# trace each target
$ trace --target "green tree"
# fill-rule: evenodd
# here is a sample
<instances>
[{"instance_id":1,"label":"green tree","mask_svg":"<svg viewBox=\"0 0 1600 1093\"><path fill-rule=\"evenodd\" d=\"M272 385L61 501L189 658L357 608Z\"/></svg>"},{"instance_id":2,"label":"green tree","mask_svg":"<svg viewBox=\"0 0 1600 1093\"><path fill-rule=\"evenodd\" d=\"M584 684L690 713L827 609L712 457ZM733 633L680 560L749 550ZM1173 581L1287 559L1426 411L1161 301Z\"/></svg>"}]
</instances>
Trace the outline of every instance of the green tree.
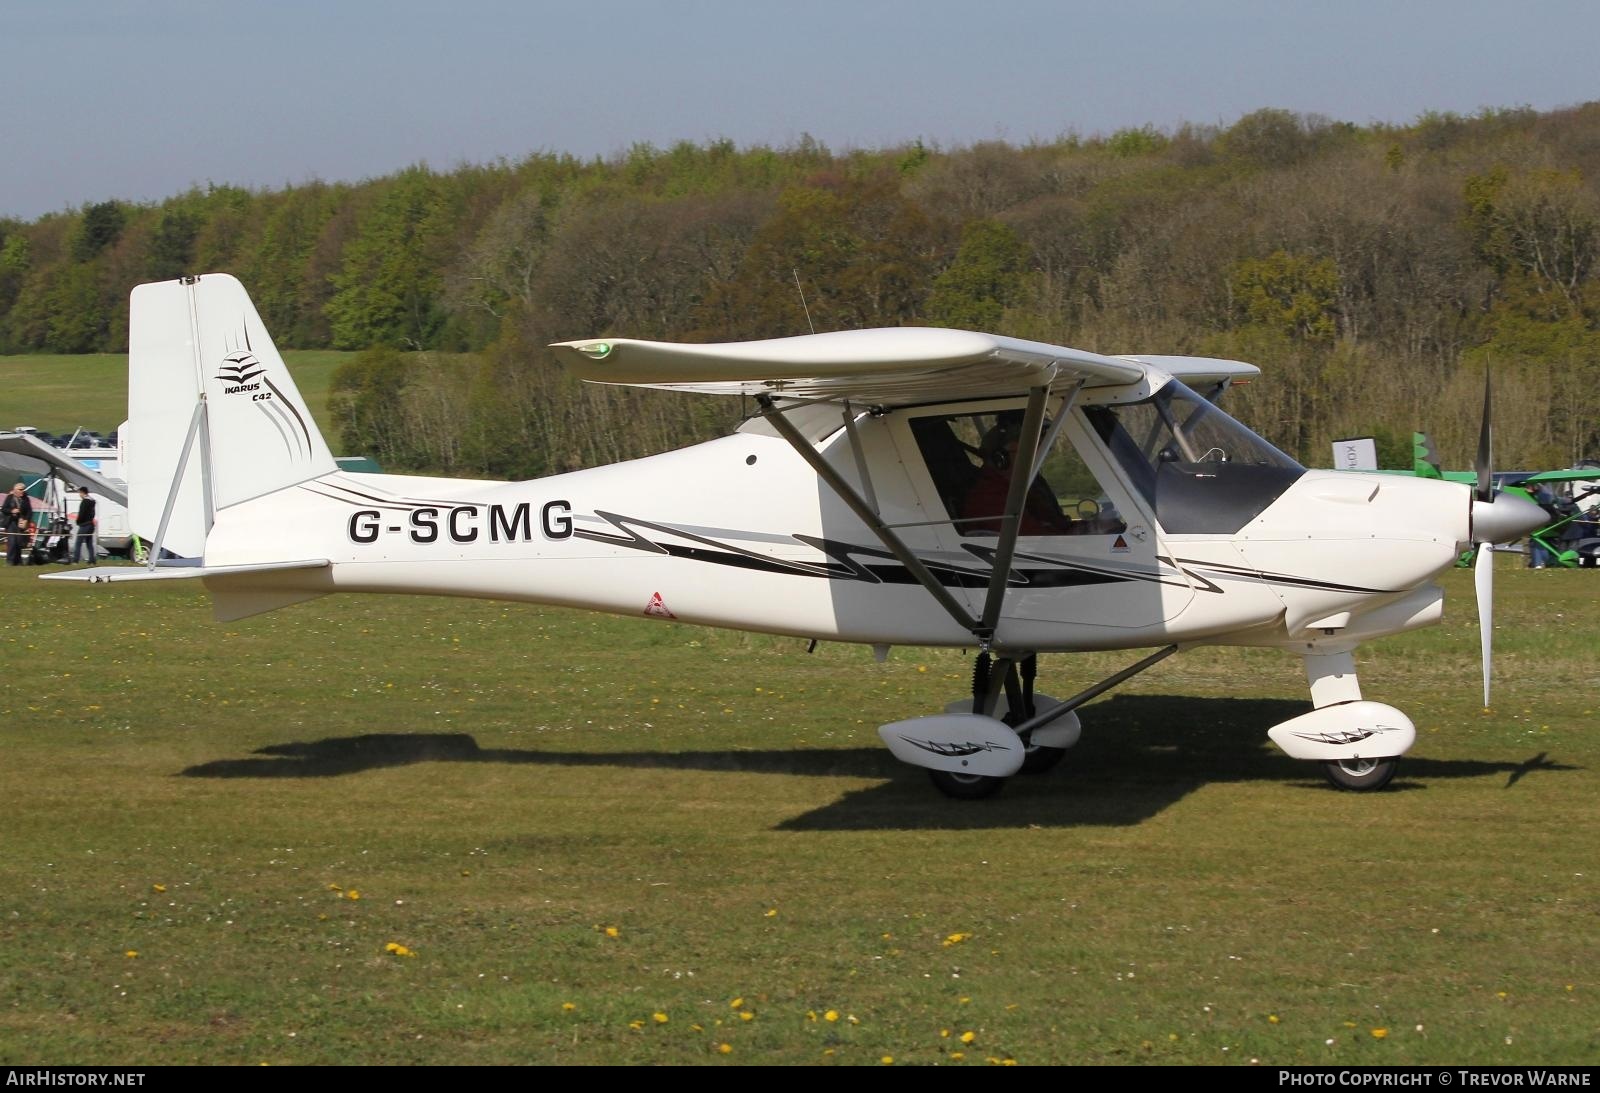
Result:
<instances>
[{"instance_id":1,"label":"green tree","mask_svg":"<svg viewBox=\"0 0 1600 1093\"><path fill-rule=\"evenodd\" d=\"M345 451L373 456L384 466L413 467L417 465L417 455L407 422L405 395L412 378L411 359L392 348L374 348L359 354L336 369L330 383L329 410Z\"/></svg>"},{"instance_id":2,"label":"green tree","mask_svg":"<svg viewBox=\"0 0 1600 1093\"><path fill-rule=\"evenodd\" d=\"M953 261L934 281L927 303L927 317L933 325L983 331L999 330L1006 310L1016 304L1022 292L1028 249L1012 228L995 220L975 220L963 227L961 242Z\"/></svg>"},{"instance_id":3,"label":"green tree","mask_svg":"<svg viewBox=\"0 0 1600 1093\"><path fill-rule=\"evenodd\" d=\"M201 216L191 203L181 200L169 203L163 208L146 244L146 271L151 280L168 280L199 271L193 269L194 247L201 225Z\"/></svg>"},{"instance_id":4,"label":"green tree","mask_svg":"<svg viewBox=\"0 0 1600 1093\"><path fill-rule=\"evenodd\" d=\"M114 200L91 205L85 208L71 247L73 260L80 262L91 261L116 242L125 226L126 218L122 205Z\"/></svg>"},{"instance_id":5,"label":"green tree","mask_svg":"<svg viewBox=\"0 0 1600 1093\"><path fill-rule=\"evenodd\" d=\"M1594 275L1600 260L1600 199L1576 172L1547 168L1512 171L1500 164L1484 174L1470 176L1464 185L1465 221L1478 259L1500 276L1502 295L1557 321L1567 314L1586 313L1591 321L1600 320L1600 292L1595 291Z\"/></svg>"},{"instance_id":6,"label":"green tree","mask_svg":"<svg viewBox=\"0 0 1600 1093\"><path fill-rule=\"evenodd\" d=\"M431 347L445 320L440 299L443 280L442 252L447 248L453 226L449 199L442 181L425 168L415 167L383 185L372 208L360 219L356 237L346 248L341 269L334 279L335 294L326 306L335 348L352 349L376 345L415 348Z\"/></svg>"},{"instance_id":7,"label":"green tree","mask_svg":"<svg viewBox=\"0 0 1600 1093\"><path fill-rule=\"evenodd\" d=\"M733 279L715 285L697 311L697 328L704 335L725 338L784 336L808 331L901 325L919 318L935 272L950 253L950 226L930 215L900 191L898 174L875 172L866 178L819 175L806 186L790 188L780 195L775 213L757 232ZM807 302L802 306L798 278Z\"/></svg>"},{"instance_id":8,"label":"green tree","mask_svg":"<svg viewBox=\"0 0 1600 1093\"><path fill-rule=\"evenodd\" d=\"M1249 322L1271 330L1284 337L1307 342L1330 342L1337 331L1336 313L1340 277L1332 260L1304 257L1277 251L1264 258L1243 260L1235 264L1231 277L1231 289L1237 305Z\"/></svg>"},{"instance_id":9,"label":"green tree","mask_svg":"<svg viewBox=\"0 0 1600 1093\"><path fill-rule=\"evenodd\" d=\"M27 234L14 229L7 232L0 244L0 319L7 315L17 300L31 265L31 246Z\"/></svg>"},{"instance_id":10,"label":"green tree","mask_svg":"<svg viewBox=\"0 0 1600 1093\"><path fill-rule=\"evenodd\" d=\"M53 279L47 298L48 315L45 348L52 353L87 353L104 349L109 316L103 306L100 287L95 269L90 265L76 264L62 269Z\"/></svg>"}]
</instances>

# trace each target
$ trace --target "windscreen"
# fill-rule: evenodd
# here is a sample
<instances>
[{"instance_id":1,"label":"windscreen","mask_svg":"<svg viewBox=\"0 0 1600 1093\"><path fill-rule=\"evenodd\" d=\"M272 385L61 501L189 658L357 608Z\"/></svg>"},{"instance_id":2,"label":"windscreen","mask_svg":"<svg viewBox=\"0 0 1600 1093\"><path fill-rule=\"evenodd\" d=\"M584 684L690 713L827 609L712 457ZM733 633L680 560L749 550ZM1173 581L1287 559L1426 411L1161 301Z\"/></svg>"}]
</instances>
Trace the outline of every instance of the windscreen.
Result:
<instances>
[{"instance_id":1,"label":"windscreen","mask_svg":"<svg viewBox=\"0 0 1600 1093\"><path fill-rule=\"evenodd\" d=\"M1151 504L1162 527L1169 533L1233 533L1239 531L1304 473L1304 467L1182 384L1172 380L1150 398L1132 404L1085 407L1085 415L1140 494Z\"/></svg>"}]
</instances>

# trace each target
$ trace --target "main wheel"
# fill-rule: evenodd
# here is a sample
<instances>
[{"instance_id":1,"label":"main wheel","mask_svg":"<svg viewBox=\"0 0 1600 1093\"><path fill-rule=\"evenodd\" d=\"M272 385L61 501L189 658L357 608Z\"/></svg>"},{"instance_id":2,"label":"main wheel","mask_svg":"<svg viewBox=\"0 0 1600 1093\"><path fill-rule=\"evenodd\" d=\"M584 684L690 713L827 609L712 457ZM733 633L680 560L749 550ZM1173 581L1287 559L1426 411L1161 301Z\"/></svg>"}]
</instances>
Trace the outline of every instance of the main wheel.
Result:
<instances>
[{"instance_id":1,"label":"main wheel","mask_svg":"<svg viewBox=\"0 0 1600 1093\"><path fill-rule=\"evenodd\" d=\"M1067 749L1029 744L1026 749L1024 760L1019 772L1023 774L1040 774L1054 769L1065 757Z\"/></svg>"},{"instance_id":2,"label":"main wheel","mask_svg":"<svg viewBox=\"0 0 1600 1093\"><path fill-rule=\"evenodd\" d=\"M940 792L951 798L967 800L983 799L998 793L1005 783L1006 778L929 769L928 773L932 782Z\"/></svg>"},{"instance_id":3,"label":"main wheel","mask_svg":"<svg viewBox=\"0 0 1600 1093\"><path fill-rule=\"evenodd\" d=\"M1353 791L1371 791L1381 789L1391 781L1397 769L1398 758L1368 758L1328 761L1323 764L1326 777L1337 788Z\"/></svg>"}]
</instances>

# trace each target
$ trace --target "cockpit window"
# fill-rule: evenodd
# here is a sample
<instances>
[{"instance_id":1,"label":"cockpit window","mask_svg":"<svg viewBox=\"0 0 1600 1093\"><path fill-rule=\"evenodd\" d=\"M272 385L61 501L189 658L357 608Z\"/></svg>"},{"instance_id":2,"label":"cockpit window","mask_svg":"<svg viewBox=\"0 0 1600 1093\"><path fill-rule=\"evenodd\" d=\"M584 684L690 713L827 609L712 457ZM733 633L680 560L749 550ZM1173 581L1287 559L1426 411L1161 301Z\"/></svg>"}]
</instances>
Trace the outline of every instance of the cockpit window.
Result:
<instances>
[{"instance_id":1,"label":"cockpit window","mask_svg":"<svg viewBox=\"0 0 1600 1093\"><path fill-rule=\"evenodd\" d=\"M936 488L956 529L966 538L999 535L1023 418L1022 410L912 418L910 426ZM1068 535L1109 534L1126 530L1123 522L1076 451L1065 438L1059 436L1025 496L1019 533L1023 535ZM1043 435L1050 436L1051 428L1047 421Z\"/></svg>"},{"instance_id":2,"label":"cockpit window","mask_svg":"<svg viewBox=\"0 0 1600 1093\"><path fill-rule=\"evenodd\" d=\"M1255 517L1305 472L1299 464L1179 382L1170 382L1149 399L1130 404L1085 407L1085 414L1140 493L1151 503L1164 530L1174 533L1234 533Z\"/></svg>"}]
</instances>

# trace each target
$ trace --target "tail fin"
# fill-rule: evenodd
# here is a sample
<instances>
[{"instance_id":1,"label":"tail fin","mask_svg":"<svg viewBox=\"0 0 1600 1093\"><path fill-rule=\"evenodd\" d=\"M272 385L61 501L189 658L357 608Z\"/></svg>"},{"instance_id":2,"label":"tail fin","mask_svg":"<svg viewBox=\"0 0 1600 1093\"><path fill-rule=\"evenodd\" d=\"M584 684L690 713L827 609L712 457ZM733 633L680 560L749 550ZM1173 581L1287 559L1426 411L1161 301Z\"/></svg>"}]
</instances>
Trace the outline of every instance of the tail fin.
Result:
<instances>
[{"instance_id":1,"label":"tail fin","mask_svg":"<svg viewBox=\"0 0 1600 1093\"><path fill-rule=\"evenodd\" d=\"M1421 478L1443 478L1440 459L1427 433L1413 432L1413 473Z\"/></svg>"},{"instance_id":2,"label":"tail fin","mask_svg":"<svg viewBox=\"0 0 1600 1093\"><path fill-rule=\"evenodd\" d=\"M211 274L136 287L131 296L128 438L123 442L131 527L153 545L186 557L203 557L206 537L219 510L330 473L338 467L243 286L231 275Z\"/></svg>"}]
</instances>

